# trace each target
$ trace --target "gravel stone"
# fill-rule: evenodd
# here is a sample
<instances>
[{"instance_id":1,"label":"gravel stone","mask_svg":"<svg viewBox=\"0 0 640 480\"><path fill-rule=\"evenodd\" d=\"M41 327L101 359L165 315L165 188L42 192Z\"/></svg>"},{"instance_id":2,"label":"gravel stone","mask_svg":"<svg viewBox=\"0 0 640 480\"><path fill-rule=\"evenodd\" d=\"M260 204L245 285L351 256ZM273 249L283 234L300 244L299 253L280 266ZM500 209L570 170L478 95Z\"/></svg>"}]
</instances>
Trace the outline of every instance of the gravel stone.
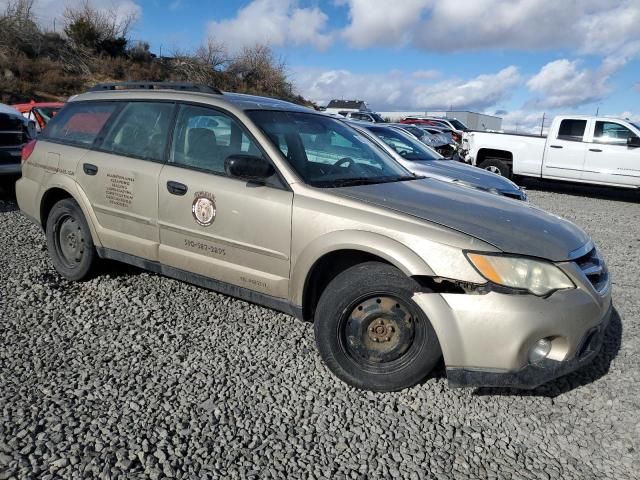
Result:
<instances>
[{"instance_id":1,"label":"gravel stone","mask_svg":"<svg viewBox=\"0 0 640 480\"><path fill-rule=\"evenodd\" d=\"M103 263L93 279L80 283L66 282L55 272L47 256L44 234L19 212L10 188L0 195L0 478L177 478L181 479L302 478L403 478L586 479L599 478L638 479L640 470L640 298L637 287L640 258L640 196L635 192L527 181L532 204L565 217L586 229L601 248L612 274L615 312L602 351L593 364L530 392L505 389L449 389L442 367L422 384L398 393L379 394L351 389L330 374L315 351L312 325L252 304L120 264Z\"/></svg>"}]
</instances>

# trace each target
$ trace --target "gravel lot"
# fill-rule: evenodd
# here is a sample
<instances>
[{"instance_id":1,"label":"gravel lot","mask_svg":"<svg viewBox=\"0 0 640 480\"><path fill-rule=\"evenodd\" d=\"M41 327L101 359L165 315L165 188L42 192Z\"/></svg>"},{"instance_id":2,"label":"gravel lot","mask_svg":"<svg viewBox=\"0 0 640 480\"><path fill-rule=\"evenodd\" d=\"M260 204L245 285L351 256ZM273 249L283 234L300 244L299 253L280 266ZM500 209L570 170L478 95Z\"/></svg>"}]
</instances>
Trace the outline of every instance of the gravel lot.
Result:
<instances>
[{"instance_id":1,"label":"gravel lot","mask_svg":"<svg viewBox=\"0 0 640 480\"><path fill-rule=\"evenodd\" d=\"M604 253L613 275L615 314L602 352L593 365L534 391L449 389L441 371L421 385L392 395L361 392L343 385L326 370L315 351L312 326L282 314L166 278L117 264L104 265L95 279L78 285L64 281L55 273L47 257L43 234L20 214L11 193L0 194L0 479L13 478L450 478L579 478L640 479L640 296L636 289L640 259L640 195L632 192L533 183L529 185L531 202L586 227Z\"/></svg>"}]
</instances>

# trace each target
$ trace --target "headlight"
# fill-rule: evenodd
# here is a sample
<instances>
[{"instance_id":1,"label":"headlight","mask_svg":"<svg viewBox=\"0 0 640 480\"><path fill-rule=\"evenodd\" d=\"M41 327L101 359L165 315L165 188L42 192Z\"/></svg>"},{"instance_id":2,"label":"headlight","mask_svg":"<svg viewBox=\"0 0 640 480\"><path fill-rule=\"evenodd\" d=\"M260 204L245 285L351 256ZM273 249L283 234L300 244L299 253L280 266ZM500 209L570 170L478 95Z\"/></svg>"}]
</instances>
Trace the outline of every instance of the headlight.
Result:
<instances>
[{"instance_id":1,"label":"headlight","mask_svg":"<svg viewBox=\"0 0 640 480\"><path fill-rule=\"evenodd\" d=\"M551 263L532 259L501 255L472 253L468 252L467 257L471 263L482 276L488 280L499 285L514 288L527 290L535 295L544 296L556 290L562 289L575 288L574 284L563 271Z\"/></svg>"}]
</instances>

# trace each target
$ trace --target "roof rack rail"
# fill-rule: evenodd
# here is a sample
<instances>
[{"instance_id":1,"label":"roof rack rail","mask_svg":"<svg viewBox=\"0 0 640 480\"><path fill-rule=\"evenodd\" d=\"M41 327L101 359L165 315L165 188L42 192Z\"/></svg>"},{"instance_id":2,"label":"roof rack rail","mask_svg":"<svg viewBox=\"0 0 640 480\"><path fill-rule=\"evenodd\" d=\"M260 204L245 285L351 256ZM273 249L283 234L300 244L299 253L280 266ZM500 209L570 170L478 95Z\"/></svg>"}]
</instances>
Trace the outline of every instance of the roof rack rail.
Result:
<instances>
[{"instance_id":1,"label":"roof rack rail","mask_svg":"<svg viewBox=\"0 0 640 480\"><path fill-rule=\"evenodd\" d=\"M103 83L97 84L89 89L90 92L121 90L173 90L195 92L215 94L223 95L222 91L215 87L206 85L187 82L114 82L110 83Z\"/></svg>"}]
</instances>

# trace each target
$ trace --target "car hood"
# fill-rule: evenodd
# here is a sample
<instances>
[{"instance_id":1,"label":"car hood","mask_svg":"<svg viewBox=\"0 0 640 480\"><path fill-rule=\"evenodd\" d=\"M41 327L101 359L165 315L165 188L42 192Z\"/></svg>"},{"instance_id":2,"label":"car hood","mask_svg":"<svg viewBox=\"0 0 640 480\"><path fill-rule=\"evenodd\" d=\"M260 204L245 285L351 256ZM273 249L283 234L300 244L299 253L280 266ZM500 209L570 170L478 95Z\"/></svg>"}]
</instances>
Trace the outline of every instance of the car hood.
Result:
<instances>
[{"instance_id":1,"label":"car hood","mask_svg":"<svg viewBox=\"0 0 640 480\"><path fill-rule=\"evenodd\" d=\"M412 216L447 227L477 238L496 247L504 252L543 258L553 261L564 261L570 259L572 252L584 246L591 239L584 231L572 223L535 207L527 203L429 178L419 180L337 188L332 191L339 195Z\"/></svg>"},{"instance_id":2,"label":"car hood","mask_svg":"<svg viewBox=\"0 0 640 480\"><path fill-rule=\"evenodd\" d=\"M501 192L519 192L519 187L509 180L501 176L470 165L463 164L459 162L451 160L434 160L430 161L419 161L405 162L405 166L415 173L428 176L436 176L441 179L445 180L462 182L474 187L486 190L496 189Z\"/></svg>"}]
</instances>

